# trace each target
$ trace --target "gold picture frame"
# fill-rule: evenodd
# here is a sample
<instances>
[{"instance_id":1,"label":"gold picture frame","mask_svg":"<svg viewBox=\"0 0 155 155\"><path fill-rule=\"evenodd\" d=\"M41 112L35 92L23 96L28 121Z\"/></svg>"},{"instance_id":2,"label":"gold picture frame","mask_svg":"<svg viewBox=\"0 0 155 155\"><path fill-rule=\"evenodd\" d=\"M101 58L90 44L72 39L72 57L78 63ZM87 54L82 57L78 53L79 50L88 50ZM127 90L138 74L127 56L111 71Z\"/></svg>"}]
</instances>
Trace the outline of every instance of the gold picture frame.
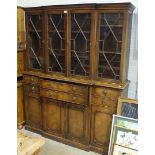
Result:
<instances>
[{"instance_id":1,"label":"gold picture frame","mask_svg":"<svg viewBox=\"0 0 155 155\"><path fill-rule=\"evenodd\" d=\"M119 98L118 99L117 114L117 115L121 115L122 116L131 118L138 119L138 101L137 99L125 98L121 97ZM123 108L124 106L125 107L124 109L126 110L123 110Z\"/></svg>"}]
</instances>

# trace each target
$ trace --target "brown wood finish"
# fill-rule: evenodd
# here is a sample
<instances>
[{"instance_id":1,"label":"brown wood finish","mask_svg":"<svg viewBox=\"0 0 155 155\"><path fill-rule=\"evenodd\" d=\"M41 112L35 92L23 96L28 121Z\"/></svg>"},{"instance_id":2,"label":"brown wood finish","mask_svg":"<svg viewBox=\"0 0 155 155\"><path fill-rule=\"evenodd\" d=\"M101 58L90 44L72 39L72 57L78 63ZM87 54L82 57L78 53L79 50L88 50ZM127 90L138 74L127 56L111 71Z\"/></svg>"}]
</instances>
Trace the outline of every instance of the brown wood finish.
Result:
<instances>
[{"instance_id":1,"label":"brown wood finish","mask_svg":"<svg viewBox=\"0 0 155 155\"><path fill-rule=\"evenodd\" d=\"M18 50L17 53L17 77L19 77L23 75L24 67L24 54L25 50Z\"/></svg>"},{"instance_id":2,"label":"brown wood finish","mask_svg":"<svg viewBox=\"0 0 155 155\"><path fill-rule=\"evenodd\" d=\"M25 17L25 13L23 9L24 8L18 7L17 8L17 42L22 44L20 45L23 46L24 43L25 45L25 32L24 23ZM23 49L24 47L20 47L20 49Z\"/></svg>"},{"instance_id":3,"label":"brown wood finish","mask_svg":"<svg viewBox=\"0 0 155 155\"><path fill-rule=\"evenodd\" d=\"M84 107L85 106L75 105L68 103L67 106L67 111L66 122L65 122L67 126L66 129L66 138L70 139L74 141L79 142L83 144L88 144L89 141L88 140L89 135L88 134L88 108Z\"/></svg>"},{"instance_id":4,"label":"brown wood finish","mask_svg":"<svg viewBox=\"0 0 155 155\"><path fill-rule=\"evenodd\" d=\"M107 154L111 127L112 115L116 113L118 97L126 95L129 82L127 79L127 70L129 57L128 55L130 38L131 22L131 16L134 6L130 3L122 3L112 4L108 3L106 4L85 4L71 5L47 6L32 8L25 8L26 14L26 31L28 36L28 23L27 15L42 15L42 28L41 30L43 34L42 42L43 46L43 56L42 54L43 65L42 70L33 69L29 67L30 61L30 57L28 51L29 45L27 41L27 52L24 60L27 66L24 72L24 92L26 112L27 129L32 130L36 132L40 132L43 136L48 137L57 141L83 149L87 150L91 150L95 152ZM98 75L100 60L104 65L104 61L99 59L100 55L99 54L100 46L99 42L102 31L100 30L101 20L101 13L111 13L113 14L122 13L124 17L123 19L122 32L122 42L121 47L119 59L114 62L113 69L119 68L119 78L103 77ZM89 65L90 72L89 76L78 74L73 74L71 71L71 31L71 24L79 25L76 23L71 23L71 13L91 13L90 23L91 22L89 52L90 50L90 63L86 63L86 66ZM64 12L65 18L64 22L65 30L65 73L48 71L48 64L49 60L48 51L49 36L48 25L48 14L59 14ZM110 51L110 48L113 44L113 40L108 39L106 47L112 54L116 51ZM88 31L80 32L85 30L78 28L74 30L79 31L83 37L83 35L87 35ZM55 58L56 63L58 63L57 56L61 56L64 58L61 54L56 53ZM82 42L79 42L79 44L74 46L83 47ZM79 55L82 63L83 56ZM119 61L120 65L114 65ZM107 66L103 66L103 68L108 66L110 70L109 63ZM84 20L80 18L79 23ZM60 39L59 32L56 32ZM111 64L111 58L109 58Z\"/></svg>"},{"instance_id":5,"label":"brown wood finish","mask_svg":"<svg viewBox=\"0 0 155 155\"><path fill-rule=\"evenodd\" d=\"M107 153L108 149L109 142L110 138L111 125L112 119L112 113L114 112L109 109L104 107L105 106L100 106L92 105L91 112L91 143L90 141L92 148L90 148L96 152L105 153ZM96 147L96 150L92 149Z\"/></svg>"},{"instance_id":6,"label":"brown wood finish","mask_svg":"<svg viewBox=\"0 0 155 155\"><path fill-rule=\"evenodd\" d=\"M42 111L41 107L40 98L29 96L25 96L24 98L25 104L26 118L26 122L27 126L35 130L35 129L42 130L42 114L41 110Z\"/></svg>"},{"instance_id":7,"label":"brown wood finish","mask_svg":"<svg viewBox=\"0 0 155 155\"><path fill-rule=\"evenodd\" d=\"M60 137L64 137L64 113L65 115L64 110L65 110L64 105L61 101L59 101L51 99L43 98L43 127L44 131L48 133L48 134L55 135Z\"/></svg>"},{"instance_id":8,"label":"brown wood finish","mask_svg":"<svg viewBox=\"0 0 155 155\"><path fill-rule=\"evenodd\" d=\"M23 103L24 105L23 98L23 85L22 81L21 81L17 83L17 124L19 129L21 129L23 127L23 123L25 123L24 111L24 107Z\"/></svg>"}]
</instances>

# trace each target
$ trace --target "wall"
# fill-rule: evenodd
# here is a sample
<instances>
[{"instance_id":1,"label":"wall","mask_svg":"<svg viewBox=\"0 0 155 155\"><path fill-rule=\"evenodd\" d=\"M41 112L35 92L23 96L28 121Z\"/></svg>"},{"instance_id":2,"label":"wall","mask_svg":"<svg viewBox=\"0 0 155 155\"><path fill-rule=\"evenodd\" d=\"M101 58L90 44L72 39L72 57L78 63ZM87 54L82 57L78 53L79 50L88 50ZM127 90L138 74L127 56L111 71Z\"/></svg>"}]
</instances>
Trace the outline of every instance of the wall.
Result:
<instances>
[{"instance_id":1,"label":"wall","mask_svg":"<svg viewBox=\"0 0 155 155\"><path fill-rule=\"evenodd\" d=\"M135 4L136 9L134 10L132 24L131 42L130 52L129 65L128 78L130 81L130 83L128 93L128 97L131 98L137 98L137 94L138 76L138 42L137 44L138 36L138 28L137 30L138 24L138 1L136 0L127 0L129 1L123 0L73 0L75 1L67 0L56 0L58 1L50 0L18 0L17 3L18 6L29 7L42 6L51 5L68 4L88 3L109 3L126 2L131 2L134 6Z\"/></svg>"}]
</instances>

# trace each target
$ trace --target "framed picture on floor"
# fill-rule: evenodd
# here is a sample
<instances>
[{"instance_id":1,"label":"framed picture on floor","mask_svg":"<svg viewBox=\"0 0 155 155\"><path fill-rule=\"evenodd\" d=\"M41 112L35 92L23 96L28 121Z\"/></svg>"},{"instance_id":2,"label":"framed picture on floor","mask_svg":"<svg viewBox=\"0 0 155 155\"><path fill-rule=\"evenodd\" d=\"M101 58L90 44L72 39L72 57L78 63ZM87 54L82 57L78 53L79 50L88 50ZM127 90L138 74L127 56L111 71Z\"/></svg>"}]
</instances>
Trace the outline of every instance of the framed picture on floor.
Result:
<instances>
[{"instance_id":1,"label":"framed picture on floor","mask_svg":"<svg viewBox=\"0 0 155 155\"><path fill-rule=\"evenodd\" d=\"M129 129L122 127L118 126L114 126L114 134L115 132L114 139L115 140L114 143L118 145L119 145L132 149L138 150L138 131L130 129Z\"/></svg>"},{"instance_id":2,"label":"framed picture on floor","mask_svg":"<svg viewBox=\"0 0 155 155\"><path fill-rule=\"evenodd\" d=\"M117 145L128 148L129 149L135 149L133 150L138 151L138 121L139 120L126 117L115 115L113 115L113 118L111 132L109 148L108 155L113 155L114 147L116 145Z\"/></svg>"},{"instance_id":3,"label":"framed picture on floor","mask_svg":"<svg viewBox=\"0 0 155 155\"><path fill-rule=\"evenodd\" d=\"M134 99L126 98L119 98L118 101L117 111L117 115L119 115L135 119L138 119L138 100Z\"/></svg>"},{"instance_id":4,"label":"framed picture on floor","mask_svg":"<svg viewBox=\"0 0 155 155\"><path fill-rule=\"evenodd\" d=\"M138 151L127 148L117 145L114 145L114 148L113 155L138 155Z\"/></svg>"}]
</instances>

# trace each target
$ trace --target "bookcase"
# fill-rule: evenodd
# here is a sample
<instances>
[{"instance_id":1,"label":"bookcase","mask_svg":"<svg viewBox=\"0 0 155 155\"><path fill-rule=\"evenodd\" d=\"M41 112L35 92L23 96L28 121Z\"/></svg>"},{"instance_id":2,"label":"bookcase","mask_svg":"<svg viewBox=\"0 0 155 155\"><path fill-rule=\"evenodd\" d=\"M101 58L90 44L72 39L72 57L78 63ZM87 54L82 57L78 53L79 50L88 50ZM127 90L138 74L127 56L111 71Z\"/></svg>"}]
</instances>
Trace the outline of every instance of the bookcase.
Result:
<instances>
[{"instance_id":1,"label":"bookcase","mask_svg":"<svg viewBox=\"0 0 155 155\"><path fill-rule=\"evenodd\" d=\"M26 115L26 128L39 133L46 137L89 151L90 150L100 153L107 153L108 149L110 134L112 115L116 113L118 97L122 96L126 96L129 82L127 79L129 57L130 37L132 14L134 7L131 3L106 3L104 4L88 4L60 5L25 8L26 18L26 51L25 58L24 85L24 95Z\"/></svg>"}]
</instances>

